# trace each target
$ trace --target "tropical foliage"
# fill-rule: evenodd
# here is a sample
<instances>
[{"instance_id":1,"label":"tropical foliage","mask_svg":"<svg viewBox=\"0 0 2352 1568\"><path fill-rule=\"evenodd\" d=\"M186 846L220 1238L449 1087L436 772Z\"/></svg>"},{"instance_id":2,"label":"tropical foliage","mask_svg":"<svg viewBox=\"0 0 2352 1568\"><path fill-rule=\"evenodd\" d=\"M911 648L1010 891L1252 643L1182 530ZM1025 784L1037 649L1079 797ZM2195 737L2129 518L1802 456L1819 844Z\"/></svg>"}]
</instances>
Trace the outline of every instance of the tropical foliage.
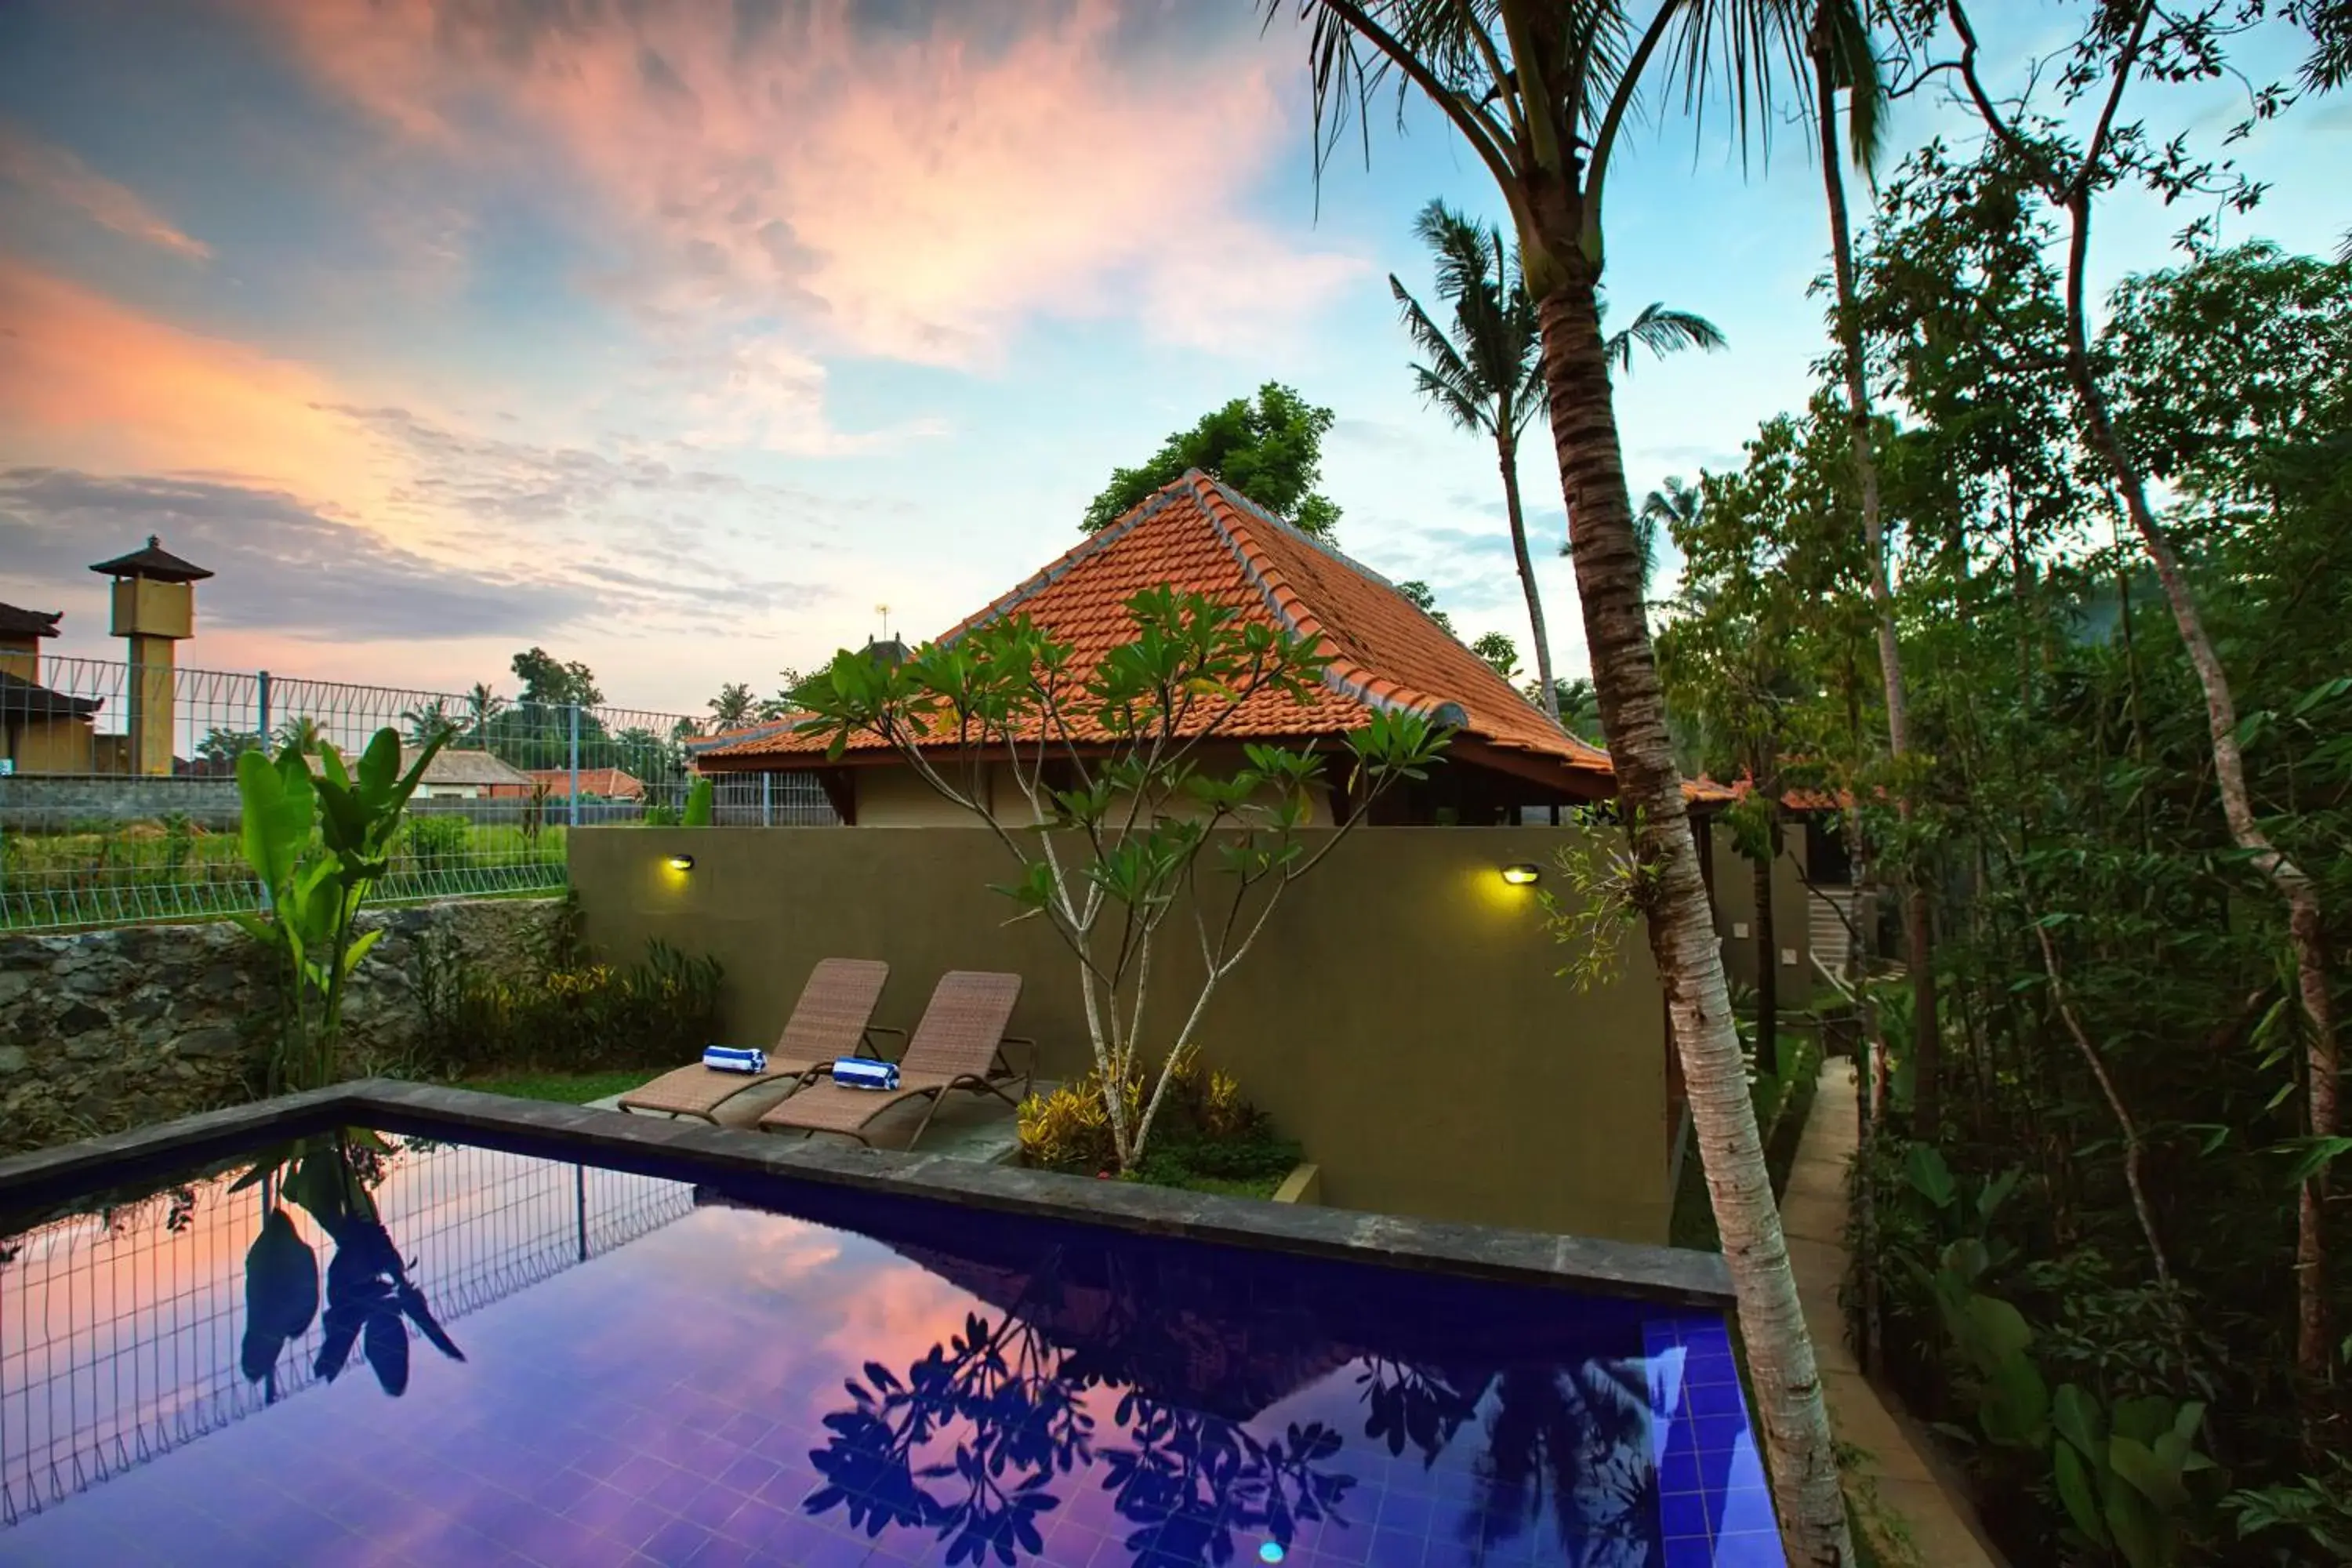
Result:
<instances>
[{"instance_id":1,"label":"tropical foliage","mask_svg":"<svg viewBox=\"0 0 2352 1568\"><path fill-rule=\"evenodd\" d=\"M274 762L258 750L237 756L242 849L266 896L266 912L230 916L274 954L280 981L278 1027L268 1059L268 1085L272 1092L319 1088L336 1080L345 983L382 932L357 933L357 916L369 892L386 875L409 798L445 737L436 735L419 747L406 774L399 773L403 744L396 730L379 731L352 773L331 746L322 746L315 780L306 753L289 744Z\"/></svg>"},{"instance_id":2,"label":"tropical foliage","mask_svg":"<svg viewBox=\"0 0 2352 1568\"><path fill-rule=\"evenodd\" d=\"M1447 742L1429 719L1410 710L1380 711L1350 736L1344 782L1320 754L1230 739L1238 714L1253 700L1304 700L1330 660L1313 640L1299 640L1203 596L1158 587L1126 601L1131 633L1090 665L1024 615L1001 617L892 665L846 651L793 695L811 716L800 728L829 738L835 756L854 739L887 742L931 789L991 828L1013 862L1013 877L1000 888L1020 918L1044 921L1075 960L1117 1166L1129 1169L1148 1155L1152 1127L1192 1054L1206 1005L1250 951L1285 891L1320 863L1391 786L1427 775ZM1167 985L1173 963L1153 963L1171 942L1196 952L1200 969L1173 1030L1152 1030L1151 984ZM1327 800L1337 831L1310 840L1306 832ZM1137 1107L1118 1089L1141 1075L1152 1085Z\"/></svg>"},{"instance_id":3,"label":"tropical foliage","mask_svg":"<svg viewBox=\"0 0 2352 1568\"><path fill-rule=\"evenodd\" d=\"M1193 468L1229 484L1268 510L1311 534L1328 538L1340 517L1338 506L1319 492L1322 440L1336 418L1331 409L1310 405L1290 387L1268 381L1253 398L1236 398L1206 415L1191 428L1171 434L1154 455L1139 467L1116 468L1105 489L1090 502L1080 527L1090 533L1108 526L1154 492Z\"/></svg>"}]
</instances>

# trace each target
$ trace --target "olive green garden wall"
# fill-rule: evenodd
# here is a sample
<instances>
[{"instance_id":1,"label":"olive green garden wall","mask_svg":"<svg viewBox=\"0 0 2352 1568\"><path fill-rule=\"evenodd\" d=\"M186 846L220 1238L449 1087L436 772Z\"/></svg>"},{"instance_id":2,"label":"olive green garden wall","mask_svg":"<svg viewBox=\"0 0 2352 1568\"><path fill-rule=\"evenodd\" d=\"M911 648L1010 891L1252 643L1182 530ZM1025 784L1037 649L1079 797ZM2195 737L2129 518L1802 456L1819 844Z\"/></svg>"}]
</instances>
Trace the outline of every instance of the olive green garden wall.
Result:
<instances>
[{"instance_id":1,"label":"olive green garden wall","mask_svg":"<svg viewBox=\"0 0 2352 1568\"><path fill-rule=\"evenodd\" d=\"M1324 1201L1339 1206L1651 1242L1665 1240L1669 1208L1664 1010L1644 942L1630 931L1615 978L1588 993L1554 975L1565 955L1538 923L1534 889L1505 885L1499 868L1527 861L1549 868L1555 850L1587 832L1574 827L1362 828L1288 893L1254 949L1213 1000L1202 1031L1204 1060L1229 1072L1322 1169ZM1040 1040L1042 1077L1076 1077L1091 1061L1073 959L1040 921L1005 922L1012 905L988 885L1008 880L1009 858L992 835L961 827L664 828L582 828L570 836L571 871L590 941L612 952L635 952L650 937L719 957L727 971L726 1020L733 1043L764 1043L777 1033L813 964L825 956L883 958L893 969L877 1021L911 1027L940 973L955 968L1016 971L1026 981L1013 1031ZM1164 930L1154 985L1155 1037L1165 1040L1198 990L1199 961L1181 908ZM666 865L680 850L694 857L690 872Z\"/></svg>"},{"instance_id":2,"label":"olive green garden wall","mask_svg":"<svg viewBox=\"0 0 2352 1568\"><path fill-rule=\"evenodd\" d=\"M1779 969L1779 995L1782 1005L1798 1006L1810 999L1818 977L1811 962L1808 894L1802 873L1807 843L1801 823L1782 826L1782 849L1773 867L1773 905L1776 947L1795 953L1795 963L1782 963ZM1757 952L1753 921L1756 906L1753 863L1736 850L1729 829L1718 823L1712 835L1711 873L1718 937L1722 940L1727 974L1735 984L1753 988L1757 978ZM1740 926L1747 927L1747 935L1736 934Z\"/></svg>"}]
</instances>

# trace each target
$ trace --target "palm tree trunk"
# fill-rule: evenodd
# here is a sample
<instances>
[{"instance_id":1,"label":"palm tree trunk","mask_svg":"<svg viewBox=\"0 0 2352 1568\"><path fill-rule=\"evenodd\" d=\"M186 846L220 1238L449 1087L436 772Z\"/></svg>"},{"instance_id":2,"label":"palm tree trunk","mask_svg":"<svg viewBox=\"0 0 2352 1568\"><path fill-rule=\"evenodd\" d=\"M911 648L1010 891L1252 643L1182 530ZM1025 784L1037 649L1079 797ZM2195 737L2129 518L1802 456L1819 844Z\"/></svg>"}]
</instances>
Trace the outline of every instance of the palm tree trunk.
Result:
<instances>
[{"instance_id":1,"label":"palm tree trunk","mask_svg":"<svg viewBox=\"0 0 2352 1568\"><path fill-rule=\"evenodd\" d=\"M1766 800L1766 853L1754 861L1753 869L1757 918L1755 929L1757 976L1756 1064L1759 1072L1778 1076L1777 1026L1778 1000L1778 951L1773 894L1773 873L1776 866L1779 829L1778 816L1769 796ZM1769 786L1760 782L1757 787L1760 793Z\"/></svg>"},{"instance_id":2,"label":"palm tree trunk","mask_svg":"<svg viewBox=\"0 0 2352 1568\"><path fill-rule=\"evenodd\" d=\"M1643 910L1685 1079L1711 1202L1735 1289L1782 1537L1792 1563L1848 1564L1853 1556L1819 1372L1794 1283L1731 1016L1722 962L1673 752L1640 584L1641 569L1598 315L1598 268L1581 251L1578 222L1557 210L1538 217L1536 238L1559 264L1559 278L1539 300L1544 374L1562 487L1574 529L1572 557L1602 721L1640 869L1635 893Z\"/></svg>"},{"instance_id":3,"label":"palm tree trunk","mask_svg":"<svg viewBox=\"0 0 2352 1568\"><path fill-rule=\"evenodd\" d=\"M1835 317L1843 367L1851 454L1857 479L1891 755L1899 763L1911 752L1906 692L1886 565L1880 476L1874 450L1872 404L1866 378L1855 281L1850 216L1841 171L1834 77L1825 21L1818 20L1811 43L1816 74L1819 150L1831 227L1836 294ZM1928 899L1919 866L1908 868L1905 908L1906 958L1914 998L1914 1127L1919 1135L1933 1142L1939 1125L1940 1037ZM1913 819L1914 805L1907 786L1898 800L1898 815L1906 825Z\"/></svg>"},{"instance_id":4,"label":"palm tree trunk","mask_svg":"<svg viewBox=\"0 0 2352 1568\"><path fill-rule=\"evenodd\" d=\"M2111 474L2161 584L2205 700L2215 781L2231 836L2287 905L2289 939L2295 959L2298 994L2306 1018L2307 1132L2315 1141L2337 1134L2339 1068L2321 902L2310 876L2273 845L2254 818L2237 734L2239 723L2231 684L2202 625L2201 613L2172 543L2150 509L2139 465L2119 440L2091 360L2087 339L2085 278L2091 223L2091 192L2078 184L2064 204L2071 221L2066 290L2066 370L2081 405L2090 444ZM2296 1257L2298 1371L2310 1380L2326 1377L2331 1357L2325 1226L2327 1183L2324 1167L2305 1182L2299 1196Z\"/></svg>"},{"instance_id":5,"label":"palm tree trunk","mask_svg":"<svg viewBox=\"0 0 2352 1568\"><path fill-rule=\"evenodd\" d=\"M1507 434L1497 439L1498 459L1506 495L1508 523L1516 563L1528 605L1543 710L1554 725L1559 725L1560 716L1545 620L1527 537L1517 478L1515 444Z\"/></svg>"}]
</instances>

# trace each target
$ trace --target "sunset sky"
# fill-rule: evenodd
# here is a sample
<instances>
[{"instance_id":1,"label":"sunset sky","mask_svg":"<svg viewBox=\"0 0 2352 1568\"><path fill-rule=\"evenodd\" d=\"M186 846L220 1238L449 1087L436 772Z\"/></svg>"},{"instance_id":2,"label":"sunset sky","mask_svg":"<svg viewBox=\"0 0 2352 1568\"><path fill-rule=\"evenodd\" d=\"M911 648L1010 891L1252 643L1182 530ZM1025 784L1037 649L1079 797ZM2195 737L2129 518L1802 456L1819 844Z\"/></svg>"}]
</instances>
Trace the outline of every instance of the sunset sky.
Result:
<instances>
[{"instance_id":1,"label":"sunset sky","mask_svg":"<svg viewBox=\"0 0 2352 1568\"><path fill-rule=\"evenodd\" d=\"M1486 175L1426 112L1375 123L1370 171L1351 152L1313 189L1303 30L1238 0L683 1L237 0L173 5L16 0L0 6L0 600L68 614L56 652L120 658L89 564L153 534L215 572L181 662L455 691L483 679L511 691L508 658L531 643L593 666L614 702L692 712L726 679L758 688L880 627L931 635L1063 550L1104 479L1213 405L1278 378L1339 414L1325 460L1343 549L1391 577L1428 579L1465 632L1523 628L1490 449L1416 404L1385 275L1428 289L1411 220L1432 195L1493 213ZM1730 335L1729 353L1639 365L1619 397L1633 489L1735 458L1758 420L1802 401L1822 344L1820 304L1804 297L1826 239L1799 133L1755 170L1674 121L1643 135L1612 185L1610 285L1621 318L1654 298L1708 314ZM2340 179L2352 108L2305 103L2238 151L2273 195L2224 235L2331 250L2347 222ZM1539 446L1524 468L1562 667L1583 668L1556 483ZM2158 264L2188 213L2120 200L2100 236L2101 276ZM2013 0L1985 14L2003 58L2055 46L2069 15ZM2299 54L2289 32L2244 51L2250 76L2279 76ZM1922 100L1897 117L1899 145L1958 122ZM2195 100L2213 141L2240 88Z\"/></svg>"}]
</instances>

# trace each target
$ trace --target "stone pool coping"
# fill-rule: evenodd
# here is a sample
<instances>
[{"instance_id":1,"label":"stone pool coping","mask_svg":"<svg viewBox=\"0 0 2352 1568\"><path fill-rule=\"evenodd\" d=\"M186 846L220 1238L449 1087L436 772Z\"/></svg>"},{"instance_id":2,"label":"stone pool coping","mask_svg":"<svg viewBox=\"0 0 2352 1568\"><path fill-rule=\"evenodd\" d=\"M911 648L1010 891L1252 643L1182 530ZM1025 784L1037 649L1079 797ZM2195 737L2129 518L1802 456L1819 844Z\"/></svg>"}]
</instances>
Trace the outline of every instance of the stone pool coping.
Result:
<instances>
[{"instance_id":1,"label":"stone pool coping","mask_svg":"<svg viewBox=\"0 0 2352 1568\"><path fill-rule=\"evenodd\" d=\"M672 1177L681 1166L714 1176L779 1178L1157 1235L1504 1282L1561 1288L1724 1311L1733 1303L1726 1263L1714 1253L1289 1204L1273 1204L910 1152L874 1151L839 1141L796 1140L402 1080L365 1079L0 1160L0 1215L24 1215L77 1195L236 1153L251 1146L348 1125L413 1136L439 1136Z\"/></svg>"}]
</instances>

